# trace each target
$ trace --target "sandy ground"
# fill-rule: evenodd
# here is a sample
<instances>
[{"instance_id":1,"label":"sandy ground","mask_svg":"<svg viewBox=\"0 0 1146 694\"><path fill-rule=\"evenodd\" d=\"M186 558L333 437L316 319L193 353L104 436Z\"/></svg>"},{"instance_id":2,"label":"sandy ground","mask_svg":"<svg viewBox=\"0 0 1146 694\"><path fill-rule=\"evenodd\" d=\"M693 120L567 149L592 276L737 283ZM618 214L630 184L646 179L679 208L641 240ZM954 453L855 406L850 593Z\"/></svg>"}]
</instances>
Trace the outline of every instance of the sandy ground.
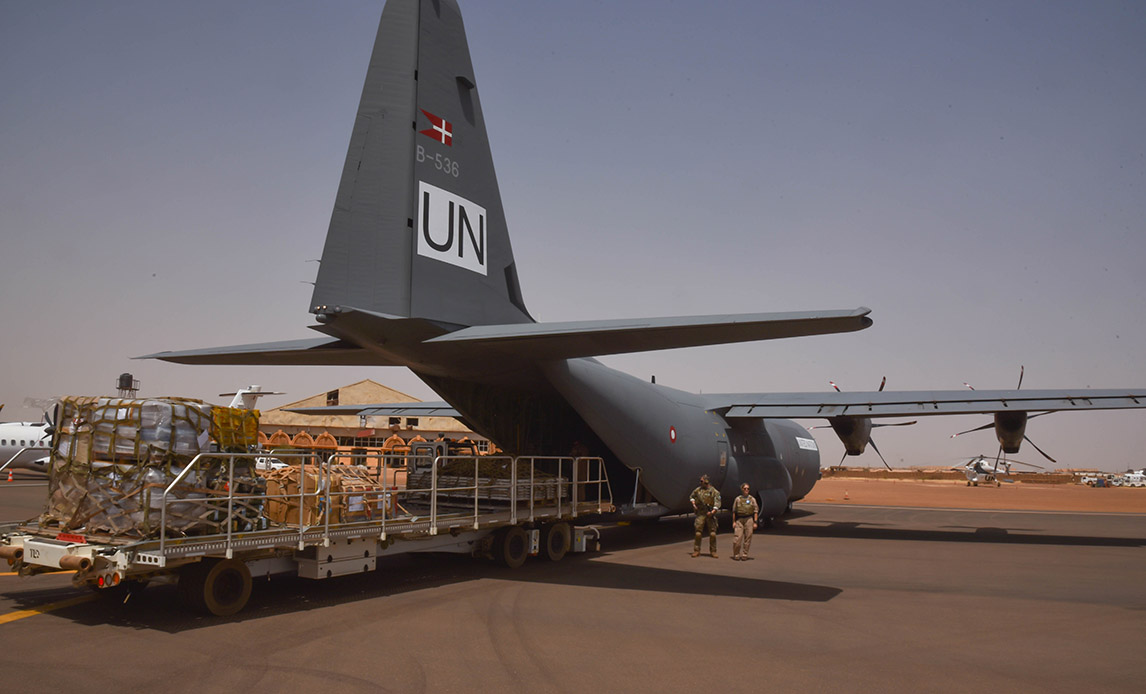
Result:
<instances>
[{"instance_id":1,"label":"sandy ground","mask_svg":"<svg viewBox=\"0 0 1146 694\"><path fill-rule=\"evenodd\" d=\"M964 481L927 481L877 480L833 477L819 481L804 501L811 502L862 505L976 509L1146 513L1146 488L1094 488L1083 485L1059 485L1004 483L997 488L993 485L968 487Z\"/></svg>"}]
</instances>

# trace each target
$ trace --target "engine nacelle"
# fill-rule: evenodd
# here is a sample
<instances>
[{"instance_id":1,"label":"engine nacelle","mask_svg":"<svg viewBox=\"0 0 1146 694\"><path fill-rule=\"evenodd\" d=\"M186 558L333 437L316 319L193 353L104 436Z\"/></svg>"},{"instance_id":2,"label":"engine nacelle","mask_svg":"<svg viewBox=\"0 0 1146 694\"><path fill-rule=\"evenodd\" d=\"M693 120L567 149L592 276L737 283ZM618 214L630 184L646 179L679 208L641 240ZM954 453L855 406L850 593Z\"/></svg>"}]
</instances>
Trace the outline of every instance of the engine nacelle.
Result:
<instances>
[{"instance_id":1,"label":"engine nacelle","mask_svg":"<svg viewBox=\"0 0 1146 694\"><path fill-rule=\"evenodd\" d=\"M996 412L994 416L994 425L997 439L1004 452L1008 454L1017 454L1025 435L1025 429L1028 419L1028 413L1024 411L1006 411L1004 412Z\"/></svg>"},{"instance_id":2,"label":"engine nacelle","mask_svg":"<svg viewBox=\"0 0 1146 694\"><path fill-rule=\"evenodd\" d=\"M829 423L843 444L848 455L858 456L864 452L871 436L872 422L869 417L839 416L829 418Z\"/></svg>"}]
</instances>

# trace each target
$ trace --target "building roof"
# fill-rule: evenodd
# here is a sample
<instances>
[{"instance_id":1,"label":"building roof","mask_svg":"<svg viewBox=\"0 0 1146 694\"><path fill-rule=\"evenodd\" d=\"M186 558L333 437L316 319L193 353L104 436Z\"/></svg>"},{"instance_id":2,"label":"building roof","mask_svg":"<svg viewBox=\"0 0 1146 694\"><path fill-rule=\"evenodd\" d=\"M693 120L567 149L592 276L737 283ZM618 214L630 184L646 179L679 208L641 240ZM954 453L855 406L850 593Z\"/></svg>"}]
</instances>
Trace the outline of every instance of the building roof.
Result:
<instances>
[{"instance_id":1,"label":"building roof","mask_svg":"<svg viewBox=\"0 0 1146 694\"><path fill-rule=\"evenodd\" d=\"M300 427L310 429L362 429L358 415L304 415L285 411L291 408L324 406L328 403L330 394L336 394L337 404L342 405L415 402L421 402L419 399L369 379L360 381L274 408L262 411L260 415L260 428L289 427ZM469 431L461 423L451 417L421 417L416 428L420 430L440 430L444 432L454 432ZM368 426L389 429L387 417L371 417Z\"/></svg>"}]
</instances>

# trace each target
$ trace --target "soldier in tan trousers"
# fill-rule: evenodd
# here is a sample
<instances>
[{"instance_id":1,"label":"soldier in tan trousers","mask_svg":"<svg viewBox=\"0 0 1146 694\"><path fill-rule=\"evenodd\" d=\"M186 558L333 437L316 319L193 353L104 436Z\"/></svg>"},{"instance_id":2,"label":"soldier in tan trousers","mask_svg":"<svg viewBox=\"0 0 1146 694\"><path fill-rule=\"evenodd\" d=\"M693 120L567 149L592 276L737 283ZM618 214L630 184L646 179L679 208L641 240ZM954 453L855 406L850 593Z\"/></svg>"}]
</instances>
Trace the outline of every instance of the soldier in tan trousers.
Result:
<instances>
[{"instance_id":1,"label":"soldier in tan trousers","mask_svg":"<svg viewBox=\"0 0 1146 694\"><path fill-rule=\"evenodd\" d=\"M733 504L733 516L734 538L732 554L732 560L749 560L748 554L752 536L757 524L759 509L756 499L750 493L750 486L745 482L741 487L742 494L736 498Z\"/></svg>"}]
</instances>

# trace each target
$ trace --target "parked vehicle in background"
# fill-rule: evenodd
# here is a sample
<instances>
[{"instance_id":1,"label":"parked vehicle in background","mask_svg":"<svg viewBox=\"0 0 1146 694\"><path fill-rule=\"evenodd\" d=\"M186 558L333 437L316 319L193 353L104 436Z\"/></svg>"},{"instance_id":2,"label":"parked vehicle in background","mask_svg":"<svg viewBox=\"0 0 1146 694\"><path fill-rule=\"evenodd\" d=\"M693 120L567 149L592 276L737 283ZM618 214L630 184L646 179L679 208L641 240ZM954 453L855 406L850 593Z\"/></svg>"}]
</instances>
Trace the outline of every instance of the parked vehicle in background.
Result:
<instances>
[{"instance_id":1,"label":"parked vehicle in background","mask_svg":"<svg viewBox=\"0 0 1146 694\"><path fill-rule=\"evenodd\" d=\"M1140 470L1141 471L1130 472L1121 476L1121 482L1123 486L1138 487L1146 487L1146 473Z\"/></svg>"}]
</instances>

